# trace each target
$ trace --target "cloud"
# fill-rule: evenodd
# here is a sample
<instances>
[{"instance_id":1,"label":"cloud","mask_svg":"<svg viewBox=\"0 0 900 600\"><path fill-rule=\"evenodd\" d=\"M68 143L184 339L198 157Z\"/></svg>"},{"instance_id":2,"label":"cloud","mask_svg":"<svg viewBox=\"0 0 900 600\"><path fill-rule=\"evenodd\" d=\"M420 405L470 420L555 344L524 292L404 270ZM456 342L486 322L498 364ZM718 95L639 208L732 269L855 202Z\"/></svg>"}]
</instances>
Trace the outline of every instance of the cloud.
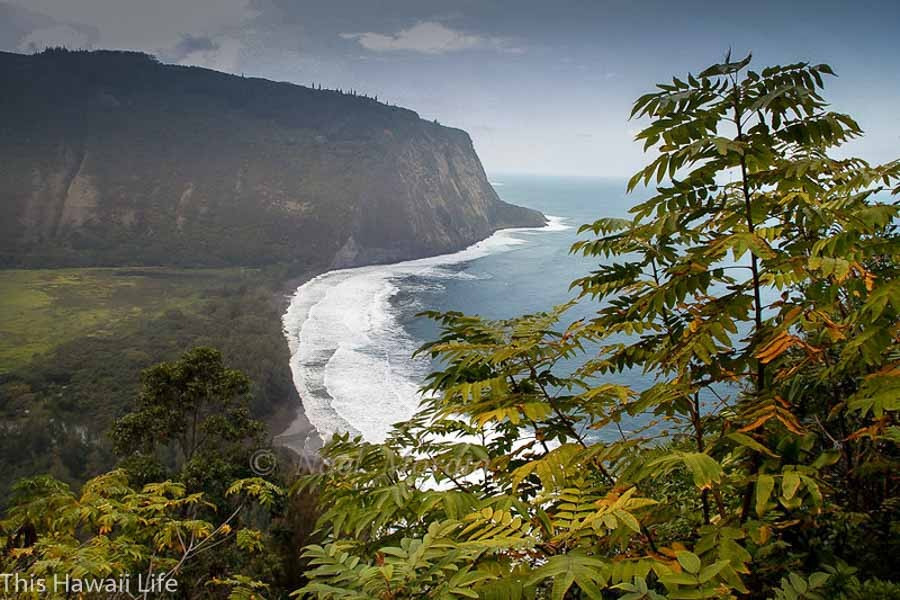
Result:
<instances>
[{"instance_id":1,"label":"cloud","mask_svg":"<svg viewBox=\"0 0 900 600\"><path fill-rule=\"evenodd\" d=\"M93 44L93 37L90 32L69 24L58 24L48 27L34 30L25 35L19 44L18 49L22 51L40 51L49 47L65 47L69 49L90 49Z\"/></svg>"},{"instance_id":2,"label":"cloud","mask_svg":"<svg viewBox=\"0 0 900 600\"><path fill-rule=\"evenodd\" d=\"M175 53L183 57L194 52L206 52L218 50L221 47L208 36L203 36L183 35L182 38L175 47Z\"/></svg>"},{"instance_id":3,"label":"cloud","mask_svg":"<svg viewBox=\"0 0 900 600\"><path fill-rule=\"evenodd\" d=\"M403 51L430 54L440 54L475 49L491 49L513 53L525 52L522 48L510 45L509 40L497 37L487 37L450 28L438 22L430 21L421 21L408 28L393 34L387 34L372 32L338 34L344 39L355 40L365 49L375 52L390 52Z\"/></svg>"},{"instance_id":4,"label":"cloud","mask_svg":"<svg viewBox=\"0 0 900 600\"><path fill-rule=\"evenodd\" d=\"M72 22L61 22L45 14L4 2L0 2L0 50L20 52L30 52L41 51L47 47L64 46L71 49L88 49L94 46L98 38L98 30L94 27Z\"/></svg>"},{"instance_id":5,"label":"cloud","mask_svg":"<svg viewBox=\"0 0 900 600\"><path fill-rule=\"evenodd\" d=\"M183 36L171 51L162 53L165 59L184 65L198 66L233 73L239 70L244 45L242 41L233 37L223 36L214 38L206 35L188 35Z\"/></svg>"}]
</instances>

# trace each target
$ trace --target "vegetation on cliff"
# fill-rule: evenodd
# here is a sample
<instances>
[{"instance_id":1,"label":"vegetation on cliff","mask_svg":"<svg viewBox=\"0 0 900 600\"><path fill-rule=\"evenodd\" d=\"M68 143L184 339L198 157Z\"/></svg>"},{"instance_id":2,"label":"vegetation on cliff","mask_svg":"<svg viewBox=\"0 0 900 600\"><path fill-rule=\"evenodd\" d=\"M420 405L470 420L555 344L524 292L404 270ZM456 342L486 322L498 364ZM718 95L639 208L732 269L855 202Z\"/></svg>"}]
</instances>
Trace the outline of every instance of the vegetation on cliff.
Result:
<instances>
[{"instance_id":1,"label":"vegetation on cliff","mask_svg":"<svg viewBox=\"0 0 900 600\"><path fill-rule=\"evenodd\" d=\"M0 266L42 267L147 265L216 266L290 264L295 271L406 259L462 249L501 227L542 225L540 213L503 203L490 186L467 133L420 119L416 113L360 96L159 63L150 56L131 52L51 50L32 56L0 53L0 71L6 92L0 98L0 206Z\"/></svg>"}]
</instances>

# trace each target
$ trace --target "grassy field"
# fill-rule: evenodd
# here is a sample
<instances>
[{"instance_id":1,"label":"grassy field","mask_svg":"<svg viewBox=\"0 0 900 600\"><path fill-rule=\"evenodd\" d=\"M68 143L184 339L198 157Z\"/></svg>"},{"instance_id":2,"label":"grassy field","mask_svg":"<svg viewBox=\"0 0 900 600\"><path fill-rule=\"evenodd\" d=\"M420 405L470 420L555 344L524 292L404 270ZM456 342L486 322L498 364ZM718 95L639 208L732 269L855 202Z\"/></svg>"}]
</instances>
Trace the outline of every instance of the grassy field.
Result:
<instances>
[{"instance_id":1,"label":"grassy field","mask_svg":"<svg viewBox=\"0 0 900 600\"><path fill-rule=\"evenodd\" d=\"M174 309L183 309L195 304L203 292L235 281L252 272L247 269L220 269L100 268L89 269L0 270L0 374L27 364L34 356L44 354L63 344L84 336L103 336L136 319L149 319Z\"/></svg>"}]
</instances>

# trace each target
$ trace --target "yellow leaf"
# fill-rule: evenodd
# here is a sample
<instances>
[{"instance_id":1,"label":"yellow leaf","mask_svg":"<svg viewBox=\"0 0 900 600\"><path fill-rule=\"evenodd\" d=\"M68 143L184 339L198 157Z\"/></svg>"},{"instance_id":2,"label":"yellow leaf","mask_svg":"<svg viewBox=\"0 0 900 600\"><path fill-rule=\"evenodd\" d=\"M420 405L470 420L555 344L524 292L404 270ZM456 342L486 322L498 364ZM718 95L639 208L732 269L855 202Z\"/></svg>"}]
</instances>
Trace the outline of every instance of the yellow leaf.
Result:
<instances>
[{"instance_id":1,"label":"yellow leaf","mask_svg":"<svg viewBox=\"0 0 900 600\"><path fill-rule=\"evenodd\" d=\"M783 331L777 335L756 353L756 357L763 363L766 364L770 362L799 341L795 337L790 335Z\"/></svg>"},{"instance_id":2,"label":"yellow leaf","mask_svg":"<svg viewBox=\"0 0 900 600\"><path fill-rule=\"evenodd\" d=\"M748 425L738 430L740 432L745 433L759 428L774 416L774 410L758 418L754 421Z\"/></svg>"},{"instance_id":3,"label":"yellow leaf","mask_svg":"<svg viewBox=\"0 0 900 600\"><path fill-rule=\"evenodd\" d=\"M792 414L786 411L778 411L775 416L788 430L798 435L803 435L806 433Z\"/></svg>"},{"instance_id":4,"label":"yellow leaf","mask_svg":"<svg viewBox=\"0 0 900 600\"><path fill-rule=\"evenodd\" d=\"M865 287L867 291L871 292L874 288L874 282L876 278L874 274L869 271L865 271L863 277Z\"/></svg>"}]
</instances>

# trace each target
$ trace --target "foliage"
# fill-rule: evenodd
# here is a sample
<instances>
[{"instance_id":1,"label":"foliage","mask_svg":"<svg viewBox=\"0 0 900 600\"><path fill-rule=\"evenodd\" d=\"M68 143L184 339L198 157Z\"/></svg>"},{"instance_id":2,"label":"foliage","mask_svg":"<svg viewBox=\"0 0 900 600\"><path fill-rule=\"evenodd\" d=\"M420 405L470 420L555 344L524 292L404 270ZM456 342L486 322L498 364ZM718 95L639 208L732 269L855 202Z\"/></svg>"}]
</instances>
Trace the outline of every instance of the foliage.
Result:
<instances>
[{"instance_id":1,"label":"foliage","mask_svg":"<svg viewBox=\"0 0 900 600\"><path fill-rule=\"evenodd\" d=\"M5 428L0 440L0 506L5 500L10 484L17 479L47 472L75 486L113 467L116 460L106 434L114 421L131 410L140 391L139 372L160 362L176 360L186 347L209 346L220 349L227 364L245 373L251 380L249 400L252 417L268 422L274 430L293 413L297 398L284 356L287 349L280 322L282 308L274 289L286 276L283 271L139 269L84 269L0 272L0 286L21 291L0 301L15 317L30 326L28 338L58 345L6 374L0 374L0 410ZM46 303L16 303L26 288ZM14 341L23 339L9 321L0 326Z\"/></svg>"},{"instance_id":2,"label":"foliage","mask_svg":"<svg viewBox=\"0 0 900 600\"><path fill-rule=\"evenodd\" d=\"M252 475L251 452L260 447L263 424L250 418L246 403L250 380L239 371L225 367L222 354L209 348L194 348L177 361L159 364L144 371L144 387L137 410L120 420L114 432L118 449L126 455L122 470L92 480L83 488L81 505L72 508L68 502L74 498L65 484L46 475L17 483L0 535L9 532L5 541L9 552L30 556L51 535L46 527L34 527L39 518L70 518L69 509L82 511L86 519L90 511L101 511L107 520L124 521L129 518L149 527L166 525L147 516L135 491L123 490L121 499L109 500L108 494L119 494L117 486L131 485L148 493L158 488L171 491L171 505L156 504L154 510L172 507L172 516L201 527L195 552L189 542L177 573L180 594L186 597L259 597L260 592L282 596L304 582L299 549L315 539L310 535L316 516L314 497L308 494L285 499L278 485L291 470L290 452L270 455L279 468L262 478L238 479ZM87 548L74 554L69 562L56 564L55 574L95 582L108 581L113 573L137 575L136 562L125 563L120 553L134 550L110 544L107 539L93 540L91 525L81 523L73 535ZM208 524L221 522L220 508L234 504L234 498L254 498L224 522L223 535L207 538ZM32 563L11 563L2 573L57 581L43 572L33 573ZM160 572L161 555L153 554L153 572L171 579L177 574ZM151 578L147 571L140 571L145 581ZM117 571L108 571L108 565L122 567ZM47 552L63 552L56 545ZM169 478L166 484L151 483ZM239 516L241 528L234 528ZM46 436L37 440L49 443Z\"/></svg>"},{"instance_id":3,"label":"foliage","mask_svg":"<svg viewBox=\"0 0 900 600\"><path fill-rule=\"evenodd\" d=\"M117 470L89 480L76 495L66 485L49 477L37 477L16 483L10 508L0 526L0 540L5 548L0 555L0 566L4 574L19 574L26 580L43 580L47 583L41 597L58 598L70 597L72 593L56 584L67 576L74 580L98 582L128 578L130 588L87 592L78 597L95 598L144 598L160 595L147 590L141 593L134 578L140 573L146 580L152 577L176 581L179 593L195 597L201 593L211 576L205 573L198 581L184 576L192 563L211 552L219 553L231 545L243 553L259 552L260 548L246 541L258 537L260 533L245 525L244 516L254 505L271 506L283 492L276 486L259 478L235 482L228 491L231 507L214 521L202 519L201 514L214 508L202 493L187 493L184 485L170 481L148 484L139 489L130 488L125 471ZM34 590L15 590L11 581L3 597L31 597Z\"/></svg>"},{"instance_id":4,"label":"foliage","mask_svg":"<svg viewBox=\"0 0 900 600\"><path fill-rule=\"evenodd\" d=\"M165 472L165 466L173 467L179 478L195 490L210 490L209 486L234 479L235 471L248 469L250 452L259 447L265 428L262 423L251 418L245 397L250 387L249 379L241 372L224 366L222 353L210 348L199 347L186 352L178 361L158 364L144 371L137 410L116 421L112 433L115 451L125 458L124 464L137 479L151 479ZM165 449L175 454L174 464L164 465L162 458Z\"/></svg>"},{"instance_id":5,"label":"foliage","mask_svg":"<svg viewBox=\"0 0 900 600\"><path fill-rule=\"evenodd\" d=\"M624 220L603 218L581 229L593 235L572 250L601 260L595 271L573 283L580 302L597 302L596 318L559 327L567 306L506 321L490 321L457 313L429 313L444 327L441 338L421 349L442 365L428 380L420 412L379 445L338 435L322 450L330 469L303 481L321 491L323 544L306 548L314 569L299 596L318 598L821 598L842 559L859 572L860 587L876 576L892 581L897 571L871 556L896 556L898 490L896 482L900 369L898 360L897 203L900 160L877 167L858 159L832 159L829 151L862 133L850 116L829 112L820 92L830 67L803 63L751 71L748 56L663 85L636 101L632 115L649 122L636 138L657 155L628 185L655 182L655 194ZM636 390L615 383L617 373L638 368L656 378L648 389ZM619 428L621 439L602 443L593 432ZM561 360L583 358L575 372L561 373ZM647 416L649 424L626 432L622 425Z\"/></svg>"}]
</instances>

